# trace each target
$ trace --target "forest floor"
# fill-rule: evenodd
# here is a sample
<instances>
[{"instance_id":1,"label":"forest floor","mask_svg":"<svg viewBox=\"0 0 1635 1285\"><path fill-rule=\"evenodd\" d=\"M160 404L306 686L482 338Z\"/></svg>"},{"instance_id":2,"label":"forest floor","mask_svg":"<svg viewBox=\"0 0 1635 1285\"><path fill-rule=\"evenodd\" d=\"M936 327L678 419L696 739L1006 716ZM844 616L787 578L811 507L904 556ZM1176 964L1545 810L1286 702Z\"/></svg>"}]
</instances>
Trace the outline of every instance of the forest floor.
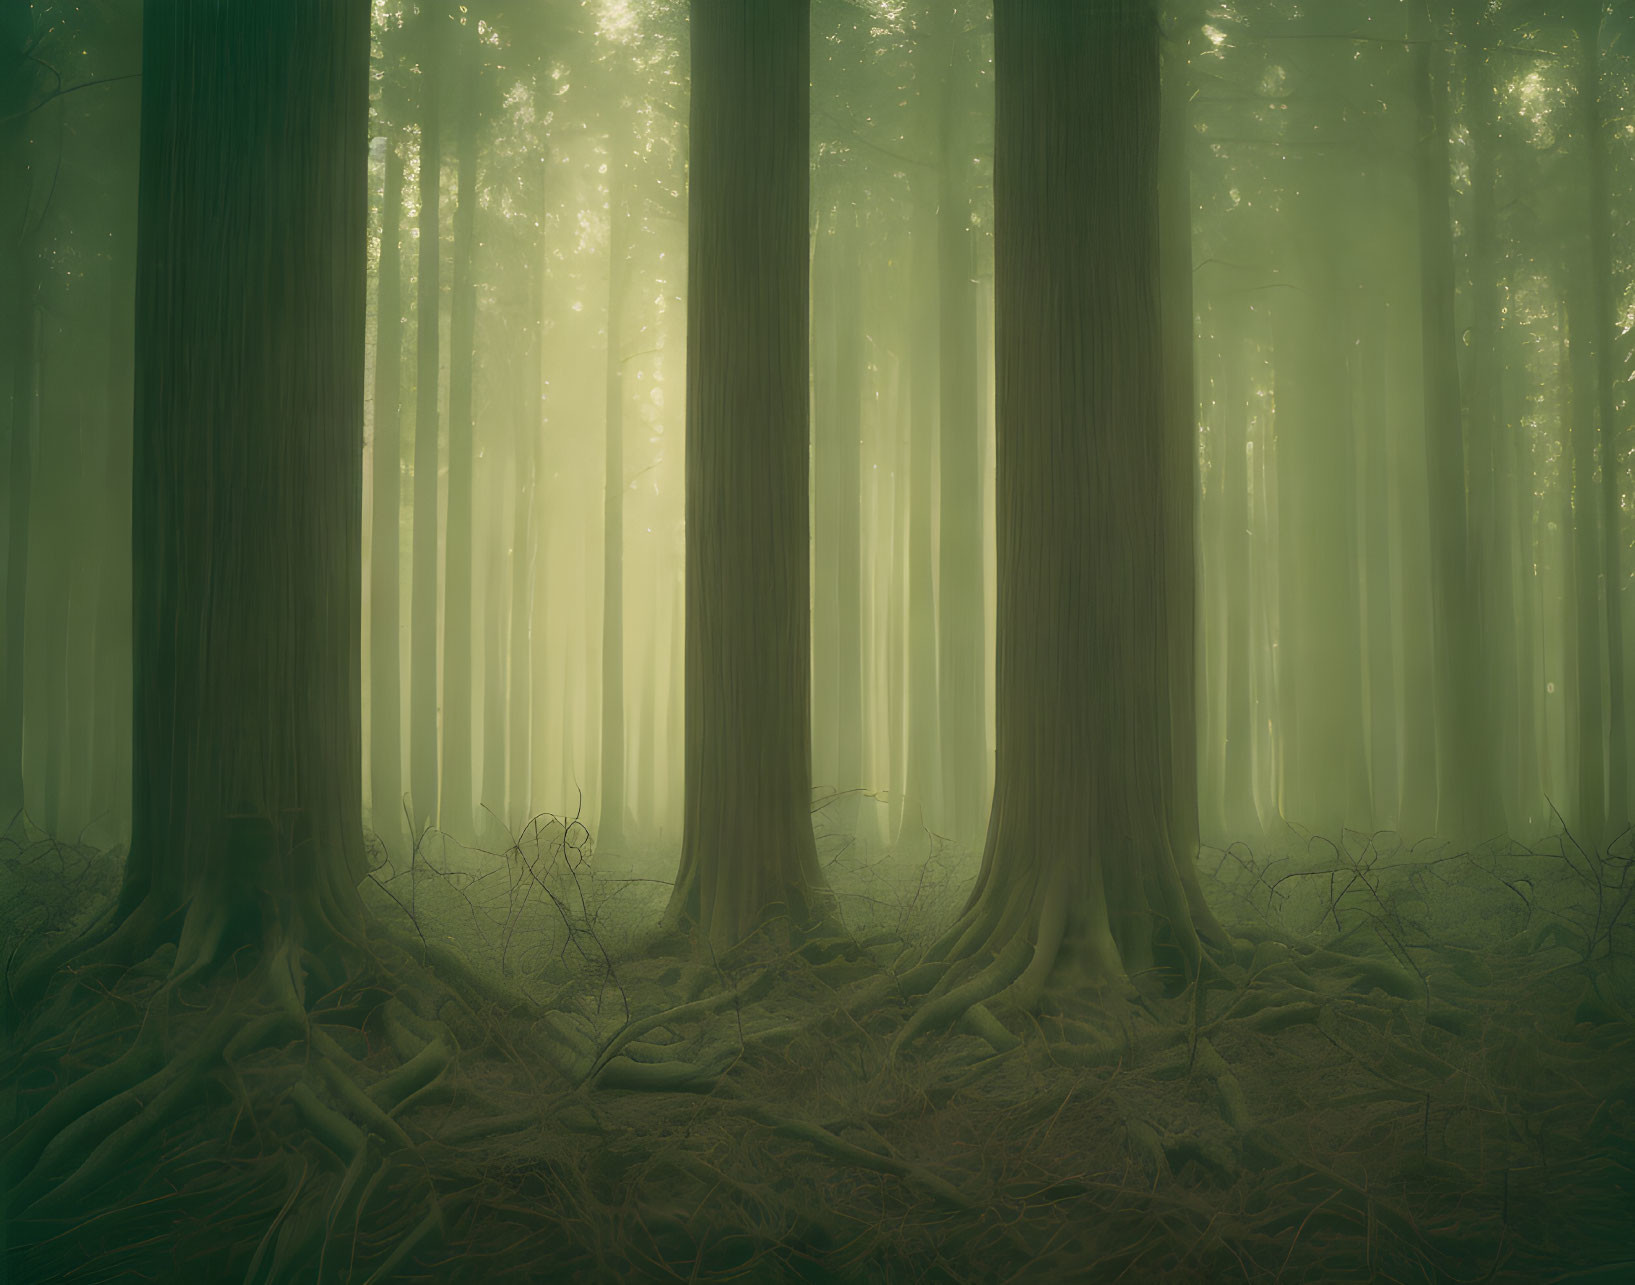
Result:
<instances>
[{"instance_id":1,"label":"forest floor","mask_svg":"<svg viewBox=\"0 0 1635 1285\"><path fill-rule=\"evenodd\" d=\"M365 895L381 929L485 983L470 1011L488 1018L440 1073L394 1112L409 1146L343 1163L288 1104L301 1045L263 1048L216 1068L193 1106L78 1208L1 1225L4 1278L14 1281L420 1280L457 1281L1626 1281L1635 1278L1635 877L1629 855L1583 853L1565 836L1462 853L1350 833L1339 843L1295 835L1203 854L1205 889L1238 945L1207 988L1140 976L1094 1035L1027 1014L999 1013L1008 1031L944 1029L891 1056L907 1007L893 980L960 908L975 862L934 842L913 860L865 856L831 837L824 854L849 935L698 963L654 938L671 864L664 854L593 855L578 825L548 818L487 853L428 838L411 855L382 853ZM6 951L69 929L117 887L117 856L35 839L0 841L0 943ZM136 968L120 978L86 977L129 1022L46 1035L0 1053L0 1125L26 1122L52 1094L129 1046L156 975ZM367 979L341 983L310 1010L369 1084L400 1065L372 1012L382 1001ZM319 1245L317 1261L285 1256L284 1244ZM498 994L531 997L500 1014Z\"/></svg>"}]
</instances>

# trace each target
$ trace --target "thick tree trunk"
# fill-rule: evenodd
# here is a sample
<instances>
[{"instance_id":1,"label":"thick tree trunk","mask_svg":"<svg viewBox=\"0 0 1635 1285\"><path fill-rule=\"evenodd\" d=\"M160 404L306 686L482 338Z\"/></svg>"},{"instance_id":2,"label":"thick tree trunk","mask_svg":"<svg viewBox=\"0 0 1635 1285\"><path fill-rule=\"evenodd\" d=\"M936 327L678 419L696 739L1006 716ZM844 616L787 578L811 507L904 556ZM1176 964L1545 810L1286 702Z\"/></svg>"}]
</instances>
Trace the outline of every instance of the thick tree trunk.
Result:
<instances>
[{"instance_id":1,"label":"thick tree trunk","mask_svg":"<svg viewBox=\"0 0 1635 1285\"><path fill-rule=\"evenodd\" d=\"M301 0L284 5L146 4L144 17L133 492L135 760L133 833L121 904L154 924L186 911L176 970L205 965L223 950L295 936L320 947L326 935L355 936L363 871L360 720L361 484L369 6Z\"/></svg>"},{"instance_id":2,"label":"thick tree trunk","mask_svg":"<svg viewBox=\"0 0 1635 1285\"><path fill-rule=\"evenodd\" d=\"M475 456L472 419L476 294L472 265L475 240L478 52L472 47L461 51L465 61L457 142L457 203L453 218L454 255L452 267L449 378L449 430L446 533L444 553L441 799L441 826L464 840L475 833L473 794L474 751L473 728L474 672L472 638L473 585L472 487Z\"/></svg>"},{"instance_id":3,"label":"thick tree trunk","mask_svg":"<svg viewBox=\"0 0 1635 1285\"><path fill-rule=\"evenodd\" d=\"M600 815L595 830L597 848L606 852L618 849L625 843L626 781L623 600L624 408L622 349L627 223L622 206L624 198L622 179L624 136L616 133L609 139L609 282L604 373L605 410L604 431L603 592L601 658Z\"/></svg>"},{"instance_id":4,"label":"thick tree trunk","mask_svg":"<svg viewBox=\"0 0 1635 1285\"><path fill-rule=\"evenodd\" d=\"M771 6L752 0L694 0L691 15L692 70L686 472L686 777L683 852L667 921L690 926L715 947L733 946L777 907L800 927L827 907L810 821L810 644L808 484L808 4L802 0Z\"/></svg>"},{"instance_id":5,"label":"thick tree trunk","mask_svg":"<svg viewBox=\"0 0 1635 1285\"><path fill-rule=\"evenodd\" d=\"M371 614L370 682L371 702L371 822L382 836L398 836L403 830L400 552L402 449L400 399L402 371L402 283L400 233L402 202L403 162L393 133L387 130L378 278L373 412L372 513L370 584Z\"/></svg>"},{"instance_id":6,"label":"thick tree trunk","mask_svg":"<svg viewBox=\"0 0 1635 1285\"><path fill-rule=\"evenodd\" d=\"M438 609L437 596L439 431L440 317L441 42L444 26L436 0L422 0L419 24L421 70L416 405L414 437L411 574L410 723L410 819L414 832L435 824L438 816Z\"/></svg>"},{"instance_id":7,"label":"thick tree trunk","mask_svg":"<svg viewBox=\"0 0 1635 1285\"><path fill-rule=\"evenodd\" d=\"M1115 982L1161 958L1190 969L1199 958L1192 868L1172 848L1173 762L1169 713L1170 613L1166 578L1169 492L1163 472L1165 429L1158 234L1159 30L1149 0L997 0L995 189L999 591L997 681L997 777L986 850L971 902L935 954L988 961L985 990L1015 984L1018 999L1030 1003L1044 986Z\"/></svg>"}]
</instances>

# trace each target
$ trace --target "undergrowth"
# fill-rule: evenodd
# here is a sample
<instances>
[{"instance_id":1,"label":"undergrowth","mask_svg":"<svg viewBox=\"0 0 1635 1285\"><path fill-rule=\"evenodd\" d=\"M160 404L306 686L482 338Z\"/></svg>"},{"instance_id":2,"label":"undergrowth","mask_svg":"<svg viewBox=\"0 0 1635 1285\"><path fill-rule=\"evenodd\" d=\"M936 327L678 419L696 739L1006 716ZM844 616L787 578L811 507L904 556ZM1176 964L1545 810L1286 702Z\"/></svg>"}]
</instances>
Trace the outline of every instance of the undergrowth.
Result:
<instances>
[{"instance_id":1,"label":"undergrowth","mask_svg":"<svg viewBox=\"0 0 1635 1285\"><path fill-rule=\"evenodd\" d=\"M9 1226L6 1263L14 1280L267 1280L281 1239L321 1245L321 1257L287 1279L891 1281L1506 1281L1624 1279L1635 1267L1635 1043L1629 843L1589 853L1563 829L1540 844L1493 843L1470 853L1353 833L1204 852L1205 887L1236 943L1192 984L1137 976L1133 1001L1109 1004L1094 1019L1008 1014L968 1020L894 1055L921 951L961 907L975 859L930 835L926 862L868 851L832 830L818 813L820 851L849 932L827 936L780 932L721 957L675 953L653 931L668 892L668 852L599 853L578 816L542 816L500 841L468 849L433 831L396 850L377 841L365 895L386 951L415 956L458 978L470 1013L448 1066L393 1109L409 1147L358 1149L344 1165L296 1100L300 1046L269 1046L217 1068L200 1098L118 1176L51 1218ZM0 925L6 954L72 930L117 886L118 855L16 837L0 842ZM80 1023L4 1049L2 1119L23 1126L59 1086L105 1065L136 1040L142 997L160 982L141 967L90 979L125 1023ZM311 1012L373 1091L402 1072L383 1025L342 1019L381 1000L362 978L339 981ZM425 1234L427 1190L442 1221Z\"/></svg>"}]
</instances>

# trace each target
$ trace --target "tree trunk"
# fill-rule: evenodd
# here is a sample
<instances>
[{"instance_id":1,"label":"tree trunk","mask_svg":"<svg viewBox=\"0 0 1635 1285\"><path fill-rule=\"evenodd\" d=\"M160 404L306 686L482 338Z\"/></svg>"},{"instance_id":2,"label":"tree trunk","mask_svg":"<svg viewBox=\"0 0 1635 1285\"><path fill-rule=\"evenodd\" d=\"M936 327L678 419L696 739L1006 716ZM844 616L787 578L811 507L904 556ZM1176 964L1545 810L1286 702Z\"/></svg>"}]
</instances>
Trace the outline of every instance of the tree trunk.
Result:
<instances>
[{"instance_id":1,"label":"tree trunk","mask_svg":"<svg viewBox=\"0 0 1635 1285\"><path fill-rule=\"evenodd\" d=\"M298 937L317 949L327 936L355 939L360 908L355 887L363 875L360 718L361 498L369 6L303 1L273 6L147 3L144 16L133 495L135 758L133 833L121 904L154 926L184 912L177 974L239 947Z\"/></svg>"},{"instance_id":2,"label":"tree trunk","mask_svg":"<svg viewBox=\"0 0 1635 1285\"><path fill-rule=\"evenodd\" d=\"M20 823L24 804L22 758L24 690L23 648L28 570L28 538L32 486L37 312L32 245L28 227L32 190L29 170L27 105L36 87L30 52L35 33L32 6L22 2L0 11L0 404L8 436L6 451L6 555L0 640L0 834Z\"/></svg>"},{"instance_id":3,"label":"tree trunk","mask_svg":"<svg viewBox=\"0 0 1635 1285\"><path fill-rule=\"evenodd\" d=\"M801 927L827 907L810 821L809 391L808 386L808 4L803 0L768 7L757 0L695 0L691 14L692 68L686 470L686 773L683 851L666 921L690 926L714 947L734 946L777 909Z\"/></svg>"},{"instance_id":4,"label":"tree trunk","mask_svg":"<svg viewBox=\"0 0 1635 1285\"><path fill-rule=\"evenodd\" d=\"M1168 45L1162 69L1162 117L1160 127L1160 269L1164 367L1165 425L1160 446L1166 517L1164 575L1169 613L1169 714L1172 742L1171 840L1177 862L1193 863L1199 850L1196 607L1198 456L1197 395L1195 385L1193 271L1187 62L1191 29L1186 27Z\"/></svg>"},{"instance_id":5,"label":"tree trunk","mask_svg":"<svg viewBox=\"0 0 1635 1285\"><path fill-rule=\"evenodd\" d=\"M1524 823L1515 807L1522 788L1517 767L1522 752L1516 734L1516 616L1506 492L1515 482L1505 463L1511 435L1505 433L1499 352L1501 251L1497 228L1495 103L1489 50L1494 35L1475 4L1458 5L1470 150L1471 195L1468 203L1470 328L1469 379L1464 383L1470 496L1469 519L1476 610L1487 644L1484 648L1484 736L1490 740L1494 787L1505 806L1502 818L1511 833L1519 833Z\"/></svg>"},{"instance_id":6,"label":"tree trunk","mask_svg":"<svg viewBox=\"0 0 1635 1285\"><path fill-rule=\"evenodd\" d=\"M1437 833L1448 840L1476 838L1494 818L1487 744L1480 730L1481 637L1476 620L1467 530L1466 469L1458 361L1452 233L1446 61L1438 33L1427 19L1416 57L1418 132L1417 166L1425 439L1430 502L1430 544L1435 682Z\"/></svg>"},{"instance_id":7,"label":"tree trunk","mask_svg":"<svg viewBox=\"0 0 1635 1285\"><path fill-rule=\"evenodd\" d=\"M508 688L509 724L507 763L507 790L504 814L507 824L521 830L533 814L533 657L531 649L537 543L542 522L534 514L540 451L541 417L541 309L545 258L542 242L535 242L536 262L527 270L526 313L523 330L522 404L517 446L511 556L511 610L508 652L510 678Z\"/></svg>"},{"instance_id":8,"label":"tree trunk","mask_svg":"<svg viewBox=\"0 0 1635 1285\"><path fill-rule=\"evenodd\" d=\"M472 262L475 241L478 53L474 47L463 50L462 91L457 142L457 203L453 218L454 249L451 286L447 511L444 558L441 827L465 840L475 833L473 794L474 747L473 732L474 669L472 639L473 578L472 489L474 458L472 410L476 299Z\"/></svg>"},{"instance_id":9,"label":"tree trunk","mask_svg":"<svg viewBox=\"0 0 1635 1285\"><path fill-rule=\"evenodd\" d=\"M925 852L920 841L941 828L941 739L939 725L937 611L935 576L934 507L936 502L935 469L938 456L940 353L934 340L939 334L937 223L918 211L914 217L914 241L908 250L912 284L907 349L907 483L905 736L903 782L904 804L896 839L898 851Z\"/></svg>"},{"instance_id":10,"label":"tree trunk","mask_svg":"<svg viewBox=\"0 0 1635 1285\"><path fill-rule=\"evenodd\" d=\"M438 609L437 598L440 335L440 179L441 175L440 70L443 23L435 0L422 0L420 18L421 97L416 382L416 411L414 437L410 679L410 829L417 833L438 818Z\"/></svg>"},{"instance_id":11,"label":"tree trunk","mask_svg":"<svg viewBox=\"0 0 1635 1285\"><path fill-rule=\"evenodd\" d=\"M380 835L397 837L404 829L402 766L402 721L400 554L402 446L400 396L402 372L402 289L400 227L402 204L403 162L391 130L387 132L378 278L373 423L373 500L370 579L371 615L370 684L371 694L371 821Z\"/></svg>"},{"instance_id":12,"label":"tree trunk","mask_svg":"<svg viewBox=\"0 0 1635 1285\"><path fill-rule=\"evenodd\" d=\"M1602 513L1595 483L1595 372L1590 335L1593 329L1588 303L1595 295L1585 281L1585 263L1572 264L1573 287L1567 297L1566 369L1563 380L1571 510L1563 538L1573 610L1568 626L1565 696L1568 727L1577 730L1568 740L1568 779L1576 785L1576 806L1568 805L1568 822L1573 836L1584 846L1598 851L1606 838L1606 808L1601 647L1604 636L1601 626L1599 584Z\"/></svg>"},{"instance_id":13,"label":"tree trunk","mask_svg":"<svg viewBox=\"0 0 1635 1285\"><path fill-rule=\"evenodd\" d=\"M1166 577L1170 492L1163 472L1165 431L1158 230L1159 29L1151 0L997 0L995 11L996 153L995 185L999 608L997 620L997 776L987 844L977 883L965 911L934 954L988 961L980 990L1014 989L1028 1003L1049 983L1069 988L1115 981L1160 959L1196 968L1199 952L1191 863L1176 859L1171 838L1173 767L1169 688L1171 614Z\"/></svg>"},{"instance_id":14,"label":"tree trunk","mask_svg":"<svg viewBox=\"0 0 1635 1285\"><path fill-rule=\"evenodd\" d=\"M625 843L626 775L623 601L624 407L622 352L627 222L621 203L624 198L622 179L624 136L615 132L609 139L609 276L604 377L605 394L603 540L603 598L601 658L600 814L595 833L598 851L615 851Z\"/></svg>"},{"instance_id":15,"label":"tree trunk","mask_svg":"<svg viewBox=\"0 0 1635 1285\"><path fill-rule=\"evenodd\" d=\"M11 340L10 425L4 631L0 638L4 651L0 667L0 830L9 829L20 820L24 808L23 751L25 696L25 652L35 431L37 404L38 321L33 263L19 251L16 294L2 304L13 317Z\"/></svg>"},{"instance_id":16,"label":"tree trunk","mask_svg":"<svg viewBox=\"0 0 1635 1285\"><path fill-rule=\"evenodd\" d=\"M1620 833L1628 823L1628 766L1624 670L1621 494L1622 460L1619 450L1616 398L1618 367L1616 348L1617 319L1611 225L1612 211L1606 137L1608 130L1601 102L1600 3L1586 9L1578 34L1580 58L1579 88L1583 137L1589 159L1590 302L1592 309L1590 332L1595 358L1596 411L1599 419L1601 536L1600 559L1605 608L1608 669L1607 706L1608 712L1606 813L1609 833Z\"/></svg>"},{"instance_id":17,"label":"tree trunk","mask_svg":"<svg viewBox=\"0 0 1635 1285\"><path fill-rule=\"evenodd\" d=\"M983 541L975 295L975 238L965 177L970 171L964 113L969 58L962 47L964 16L955 10L947 25L950 64L939 112L938 274L940 451L937 625L937 683L942 771L942 825L957 842L975 844L985 825L987 743L983 682L985 637Z\"/></svg>"}]
</instances>

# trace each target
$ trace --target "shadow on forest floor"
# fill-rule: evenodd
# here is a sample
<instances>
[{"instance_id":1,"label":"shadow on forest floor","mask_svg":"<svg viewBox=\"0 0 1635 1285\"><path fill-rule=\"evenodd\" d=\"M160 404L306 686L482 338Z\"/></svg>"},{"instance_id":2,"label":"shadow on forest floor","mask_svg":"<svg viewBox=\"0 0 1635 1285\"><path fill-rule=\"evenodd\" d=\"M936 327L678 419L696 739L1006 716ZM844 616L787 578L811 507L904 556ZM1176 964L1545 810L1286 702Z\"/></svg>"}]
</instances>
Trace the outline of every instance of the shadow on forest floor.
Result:
<instances>
[{"instance_id":1,"label":"shadow on forest floor","mask_svg":"<svg viewBox=\"0 0 1635 1285\"><path fill-rule=\"evenodd\" d=\"M1204 852L1205 889L1238 941L1202 993L1145 977L1095 1031L1047 1017L1001 1014L1017 1042L949 1029L889 1058L905 1010L889 981L957 911L975 864L934 842L928 863L866 856L830 837L826 858L850 935L705 962L646 952L668 889L668 855L597 856L578 823L549 816L487 854L428 837L410 854L380 852L365 895L378 922L413 947L463 961L487 998L503 987L530 996L529 1016L498 1019L396 1114L414 1147L349 1177L288 1107L291 1049L266 1049L216 1071L208 1094L78 1216L5 1228L11 1280L136 1280L433 1280L1050 1281L1619 1281L1635 1278L1635 933L1627 915L1635 881L1628 852L1583 853L1567 835L1457 854L1360 834ZM44 841L0 841L3 949L64 930L116 887L117 857ZM136 1003L126 1028L80 1025L4 1051L5 1119L24 1120L61 1084L105 1062L135 1037ZM341 1021L372 1002L365 981L342 984L311 1010L368 1075L387 1075L391 1054L369 1020ZM282 1262L281 1246L303 1217L322 1249L319 1262ZM427 1180L443 1201L433 1236L404 1192ZM116 999L155 983L136 969L103 987Z\"/></svg>"}]
</instances>

